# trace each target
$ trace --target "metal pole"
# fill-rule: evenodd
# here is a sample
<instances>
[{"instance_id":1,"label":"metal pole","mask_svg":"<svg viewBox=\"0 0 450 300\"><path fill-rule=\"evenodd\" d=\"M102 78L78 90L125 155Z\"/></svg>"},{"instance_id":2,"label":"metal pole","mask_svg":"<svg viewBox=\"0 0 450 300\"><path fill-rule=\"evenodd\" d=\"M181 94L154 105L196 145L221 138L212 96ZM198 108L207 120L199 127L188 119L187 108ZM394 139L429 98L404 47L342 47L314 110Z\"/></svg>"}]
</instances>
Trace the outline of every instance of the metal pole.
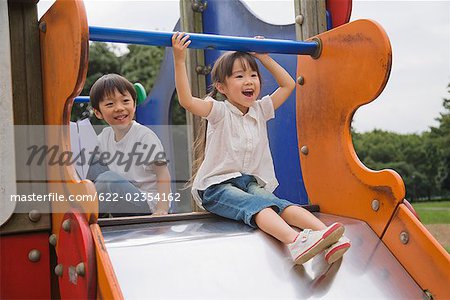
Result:
<instances>
[{"instance_id":1,"label":"metal pole","mask_svg":"<svg viewBox=\"0 0 450 300\"><path fill-rule=\"evenodd\" d=\"M186 67L192 94L194 97L204 98L207 92L206 76L211 69L205 64L205 53L204 49L197 49L194 51L188 51L186 54ZM181 30L187 32L199 34L203 34L203 11L207 8L206 0L180 0L180 20ZM188 169L186 174L190 179L193 172L196 172L193 167L193 162L198 158L194 150L194 144L197 139L206 139L206 126L201 126L202 122L207 122L200 117L196 116L186 109L186 118L188 165ZM190 199L191 211L202 211L196 204L190 192L186 197Z\"/></svg>"},{"instance_id":2,"label":"metal pole","mask_svg":"<svg viewBox=\"0 0 450 300\"><path fill-rule=\"evenodd\" d=\"M236 51L274 53L304 55L308 55L315 56L319 48L318 42L314 41L303 42L289 40L267 39L257 39L245 37L241 37L190 33L190 40L192 41L189 47L197 49L232 50ZM174 33L172 32L146 31L97 27L89 27L90 41L107 42L160 46L171 47L171 38Z\"/></svg>"}]
</instances>

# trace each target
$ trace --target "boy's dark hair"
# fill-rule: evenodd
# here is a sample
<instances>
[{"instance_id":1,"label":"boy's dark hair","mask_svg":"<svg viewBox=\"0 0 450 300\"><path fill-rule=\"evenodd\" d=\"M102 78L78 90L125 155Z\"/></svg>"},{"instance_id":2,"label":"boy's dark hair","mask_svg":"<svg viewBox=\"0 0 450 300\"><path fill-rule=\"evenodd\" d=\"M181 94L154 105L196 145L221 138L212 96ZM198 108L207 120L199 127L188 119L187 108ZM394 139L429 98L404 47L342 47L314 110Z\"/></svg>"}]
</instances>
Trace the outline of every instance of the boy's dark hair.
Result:
<instances>
[{"instance_id":1,"label":"boy's dark hair","mask_svg":"<svg viewBox=\"0 0 450 300\"><path fill-rule=\"evenodd\" d=\"M127 90L133 99L136 106L137 95L133 85L125 78L117 74L105 74L95 82L91 88L90 93L90 100L91 104L94 109L99 110L99 104L104 98L109 96L113 96L116 90L124 95Z\"/></svg>"}]
</instances>

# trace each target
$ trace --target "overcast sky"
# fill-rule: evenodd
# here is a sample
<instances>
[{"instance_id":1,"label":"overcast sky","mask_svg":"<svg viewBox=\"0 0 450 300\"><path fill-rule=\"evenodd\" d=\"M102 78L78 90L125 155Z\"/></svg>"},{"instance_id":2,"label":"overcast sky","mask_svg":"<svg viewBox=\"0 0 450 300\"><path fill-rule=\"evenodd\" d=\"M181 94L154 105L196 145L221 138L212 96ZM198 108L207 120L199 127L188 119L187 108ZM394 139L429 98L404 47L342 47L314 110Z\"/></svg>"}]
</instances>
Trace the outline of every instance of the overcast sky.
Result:
<instances>
[{"instance_id":1,"label":"overcast sky","mask_svg":"<svg viewBox=\"0 0 450 300\"><path fill-rule=\"evenodd\" d=\"M446 88L450 81L450 1L361 1L353 0L352 20L367 18L375 20L383 26L389 36L393 51L393 65L389 81L383 93L373 102L359 109L355 116L353 126L359 132L371 131L375 128L403 133L419 133L436 124L435 118L443 111L442 98L450 98ZM171 31L179 17L179 2L174 0L170 1L85 1L89 26L99 26L129 28L135 29ZM289 24L294 22L294 8L293 1L287 0L246 0L247 5L263 20L275 24ZM54 1L45 1L41 0L38 5L40 17Z\"/></svg>"}]
</instances>

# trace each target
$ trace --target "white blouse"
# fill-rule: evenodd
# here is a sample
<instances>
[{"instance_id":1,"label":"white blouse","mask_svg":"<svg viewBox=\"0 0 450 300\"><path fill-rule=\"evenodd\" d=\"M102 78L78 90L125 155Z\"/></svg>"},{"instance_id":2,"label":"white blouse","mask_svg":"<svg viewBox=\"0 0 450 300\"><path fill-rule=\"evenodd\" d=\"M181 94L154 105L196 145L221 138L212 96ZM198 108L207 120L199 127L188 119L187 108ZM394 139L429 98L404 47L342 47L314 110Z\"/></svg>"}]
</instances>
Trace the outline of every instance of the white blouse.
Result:
<instances>
[{"instance_id":1,"label":"white blouse","mask_svg":"<svg viewBox=\"0 0 450 300\"><path fill-rule=\"evenodd\" d=\"M204 190L210 186L244 174L253 175L261 186L269 192L273 192L278 185L274 170L273 162L269 146L266 122L275 116L272 99L268 95L253 104L245 115L236 107L228 101L217 101L210 97L205 98L206 101L213 101L213 106L207 118L208 122L206 139L205 158L197 173L193 183L192 194L197 203L201 207L201 200L197 191Z\"/></svg>"}]
</instances>

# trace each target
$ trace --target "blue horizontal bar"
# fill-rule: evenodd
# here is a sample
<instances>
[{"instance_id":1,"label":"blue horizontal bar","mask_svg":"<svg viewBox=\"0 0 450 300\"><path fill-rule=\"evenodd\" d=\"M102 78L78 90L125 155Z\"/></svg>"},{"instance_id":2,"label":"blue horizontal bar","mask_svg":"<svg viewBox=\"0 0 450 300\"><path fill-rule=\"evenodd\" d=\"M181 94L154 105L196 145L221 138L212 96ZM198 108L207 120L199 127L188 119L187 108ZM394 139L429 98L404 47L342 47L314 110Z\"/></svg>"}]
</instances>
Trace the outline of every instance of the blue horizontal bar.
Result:
<instances>
[{"instance_id":1,"label":"blue horizontal bar","mask_svg":"<svg viewBox=\"0 0 450 300\"><path fill-rule=\"evenodd\" d=\"M331 30L333 27L332 21L332 17L331 13L327 10L326 9L326 14L327 26L327 30Z\"/></svg>"},{"instance_id":2,"label":"blue horizontal bar","mask_svg":"<svg viewBox=\"0 0 450 300\"><path fill-rule=\"evenodd\" d=\"M90 97L88 96L79 96L75 98L74 101L76 103L85 103L90 102Z\"/></svg>"},{"instance_id":3,"label":"blue horizontal bar","mask_svg":"<svg viewBox=\"0 0 450 300\"><path fill-rule=\"evenodd\" d=\"M319 46L318 42L314 41L302 42L289 40L267 39L260 39L241 37L206 34L199 34L189 33L191 42L189 48L202 49L229 50L249 52L271 53L315 55L318 50ZM145 31L97 27L89 27L90 40L92 41L147 45L171 47L172 45L171 38L174 32Z\"/></svg>"}]
</instances>

